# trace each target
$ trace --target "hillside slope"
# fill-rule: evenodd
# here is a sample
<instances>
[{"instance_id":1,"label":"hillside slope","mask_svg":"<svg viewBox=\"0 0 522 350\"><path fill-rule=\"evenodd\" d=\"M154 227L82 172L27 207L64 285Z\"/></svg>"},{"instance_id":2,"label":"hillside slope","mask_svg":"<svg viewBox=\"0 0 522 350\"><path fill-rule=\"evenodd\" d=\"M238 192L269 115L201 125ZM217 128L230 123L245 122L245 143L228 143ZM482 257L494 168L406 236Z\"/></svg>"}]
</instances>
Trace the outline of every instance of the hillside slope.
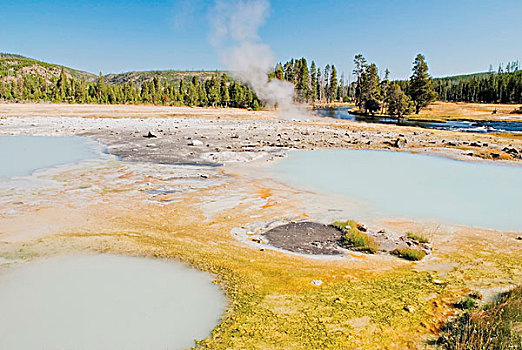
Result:
<instances>
[{"instance_id":1,"label":"hillside slope","mask_svg":"<svg viewBox=\"0 0 522 350\"><path fill-rule=\"evenodd\" d=\"M15 78L20 78L26 75L41 76L46 80L50 82L53 77L58 77L63 67L67 76L80 80L84 79L88 82L95 82L98 76L89 72L78 70L72 68L45 62L15 54L5 53L0 53L0 80L6 81ZM186 82L190 81L195 75L199 81L203 82L218 74L226 73L222 71L199 71L155 70L153 71L135 71L120 73L111 73L104 76L105 83L113 85L121 85L133 81L136 85L140 86L146 81L150 81L157 77L166 82L177 83L182 79Z\"/></svg>"},{"instance_id":2,"label":"hillside slope","mask_svg":"<svg viewBox=\"0 0 522 350\"><path fill-rule=\"evenodd\" d=\"M0 53L0 79L4 81L22 77L27 75L40 76L49 81L54 77L58 77L63 67L67 76L72 77L79 80L84 79L89 82L95 81L97 76L91 73L55 64L45 62L15 54L4 53Z\"/></svg>"},{"instance_id":3,"label":"hillside slope","mask_svg":"<svg viewBox=\"0 0 522 350\"><path fill-rule=\"evenodd\" d=\"M136 71L114 74L108 74L104 76L105 82L109 84L123 85L127 82L133 81L135 84L140 85L145 81L149 81L157 77L164 81L171 83L178 83L183 79L186 83L195 76L202 82L211 78L217 74L226 73L222 71L188 71L166 70L157 70L155 71Z\"/></svg>"}]
</instances>

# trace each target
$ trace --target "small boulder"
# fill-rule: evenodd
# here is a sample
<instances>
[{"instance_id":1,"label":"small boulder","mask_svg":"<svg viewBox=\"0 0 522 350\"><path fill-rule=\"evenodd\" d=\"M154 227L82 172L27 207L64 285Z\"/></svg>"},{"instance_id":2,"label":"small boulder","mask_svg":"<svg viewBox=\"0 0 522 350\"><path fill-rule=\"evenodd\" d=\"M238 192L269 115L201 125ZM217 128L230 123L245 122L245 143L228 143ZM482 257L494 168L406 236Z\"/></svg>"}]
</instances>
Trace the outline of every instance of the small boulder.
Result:
<instances>
[{"instance_id":1,"label":"small boulder","mask_svg":"<svg viewBox=\"0 0 522 350\"><path fill-rule=\"evenodd\" d=\"M359 224L357 227L358 230L362 232L366 232L368 231L368 227L367 226L363 224Z\"/></svg>"},{"instance_id":2,"label":"small boulder","mask_svg":"<svg viewBox=\"0 0 522 350\"><path fill-rule=\"evenodd\" d=\"M405 138L401 137L400 137L396 139L393 145L394 147L398 148L402 148L406 145L407 141Z\"/></svg>"},{"instance_id":3,"label":"small boulder","mask_svg":"<svg viewBox=\"0 0 522 350\"><path fill-rule=\"evenodd\" d=\"M148 134L143 136L143 137L148 138L156 138L157 136L153 134L149 131Z\"/></svg>"},{"instance_id":4,"label":"small boulder","mask_svg":"<svg viewBox=\"0 0 522 350\"><path fill-rule=\"evenodd\" d=\"M199 140L195 140L197 139L191 141L187 144L190 146L199 146L203 145L203 142Z\"/></svg>"},{"instance_id":5,"label":"small boulder","mask_svg":"<svg viewBox=\"0 0 522 350\"><path fill-rule=\"evenodd\" d=\"M410 305L406 305L404 308L404 310L410 313L412 313L416 310L415 309L414 307Z\"/></svg>"}]
</instances>

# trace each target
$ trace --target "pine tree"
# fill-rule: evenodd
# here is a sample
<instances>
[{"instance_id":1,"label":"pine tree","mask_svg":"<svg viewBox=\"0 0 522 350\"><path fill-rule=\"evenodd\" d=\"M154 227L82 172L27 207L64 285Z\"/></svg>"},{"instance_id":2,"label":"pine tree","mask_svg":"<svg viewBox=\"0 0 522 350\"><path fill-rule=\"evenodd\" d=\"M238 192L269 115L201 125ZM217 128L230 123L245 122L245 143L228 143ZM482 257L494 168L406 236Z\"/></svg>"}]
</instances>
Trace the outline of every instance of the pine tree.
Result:
<instances>
[{"instance_id":1,"label":"pine tree","mask_svg":"<svg viewBox=\"0 0 522 350\"><path fill-rule=\"evenodd\" d=\"M410 114L413 110L413 104L409 97L403 92L398 83L394 82L387 85L386 90L386 97L387 113L392 116L397 116L399 119L405 115Z\"/></svg>"},{"instance_id":2,"label":"pine tree","mask_svg":"<svg viewBox=\"0 0 522 350\"><path fill-rule=\"evenodd\" d=\"M413 69L412 67L413 72L409 82L408 94L411 98L415 105L415 113L418 114L422 108L428 106L431 102L435 100L437 95L433 88L433 82L431 77L428 73L428 66L423 55L422 54L418 54L415 59Z\"/></svg>"},{"instance_id":3,"label":"pine tree","mask_svg":"<svg viewBox=\"0 0 522 350\"><path fill-rule=\"evenodd\" d=\"M99 103L107 103L107 91L103 76L101 72L100 73L97 81L96 90L96 96Z\"/></svg>"},{"instance_id":4,"label":"pine tree","mask_svg":"<svg viewBox=\"0 0 522 350\"><path fill-rule=\"evenodd\" d=\"M218 81L216 76L214 75L209 81L207 95L208 93L208 100L210 104L214 107L221 102L221 96L220 85Z\"/></svg>"},{"instance_id":5,"label":"pine tree","mask_svg":"<svg viewBox=\"0 0 522 350\"><path fill-rule=\"evenodd\" d=\"M296 95L296 100L301 103L307 101L310 95L309 88L309 73L306 58L301 58L303 59L297 61L296 66L296 87L295 91L297 96Z\"/></svg>"},{"instance_id":6,"label":"pine tree","mask_svg":"<svg viewBox=\"0 0 522 350\"><path fill-rule=\"evenodd\" d=\"M317 84L316 88L317 92L317 99L320 103L321 102L324 96L323 95L322 87L323 83L323 78L321 73L321 69L318 69L317 74Z\"/></svg>"},{"instance_id":7,"label":"pine tree","mask_svg":"<svg viewBox=\"0 0 522 350\"><path fill-rule=\"evenodd\" d=\"M327 94L328 98L328 102L332 102L336 99L338 86L337 73L336 69L334 65L332 65L331 68L330 78L328 86L328 92Z\"/></svg>"},{"instance_id":8,"label":"pine tree","mask_svg":"<svg viewBox=\"0 0 522 350\"><path fill-rule=\"evenodd\" d=\"M318 86L317 68L315 62L316 61L312 61L310 69L310 74L311 78L310 85L310 98L312 102L315 102L318 98Z\"/></svg>"},{"instance_id":9,"label":"pine tree","mask_svg":"<svg viewBox=\"0 0 522 350\"><path fill-rule=\"evenodd\" d=\"M63 67L62 66L61 71L61 72L56 84L58 93L57 97L59 101L63 101L66 99L68 90L68 83L67 76L65 72L65 68Z\"/></svg>"},{"instance_id":10,"label":"pine tree","mask_svg":"<svg viewBox=\"0 0 522 350\"><path fill-rule=\"evenodd\" d=\"M222 104L225 108L228 107L228 103L230 102L230 96L228 87L227 82L227 78L226 74L223 74L221 78L221 102Z\"/></svg>"},{"instance_id":11,"label":"pine tree","mask_svg":"<svg viewBox=\"0 0 522 350\"><path fill-rule=\"evenodd\" d=\"M354 65L355 67L353 71L356 80L355 83L355 103L358 108L362 108L363 104L362 95L362 83L363 75L367 68L367 62L365 58L364 58L362 54L357 54L354 59Z\"/></svg>"}]
</instances>

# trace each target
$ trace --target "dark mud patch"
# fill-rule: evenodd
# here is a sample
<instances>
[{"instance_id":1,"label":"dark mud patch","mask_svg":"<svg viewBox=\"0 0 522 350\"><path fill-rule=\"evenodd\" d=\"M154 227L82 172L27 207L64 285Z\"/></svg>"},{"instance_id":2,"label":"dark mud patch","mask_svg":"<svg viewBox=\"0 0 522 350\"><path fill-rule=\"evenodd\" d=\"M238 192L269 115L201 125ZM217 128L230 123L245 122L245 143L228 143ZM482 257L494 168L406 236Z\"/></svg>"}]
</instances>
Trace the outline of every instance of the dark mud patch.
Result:
<instances>
[{"instance_id":1,"label":"dark mud patch","mask_svg":"<svg viewBox=\"0 0 522 350\"><path fill-rule=\"evenodd\" d=\"M356 247L350 246L344 239L344 233L339 229L331 225L327 225L313 222L294 222L278 226L262 234L268 245L296 253L316 255L339 255L344 254L347 250L356 251L361 251ZM427 255L431 254L432 247L428 244L420 243L409 237L403 233L389 233L383 230L376 231L368 229L365 225L360 225L365 228L363 232L372 238L378 246L378 253L392 254L397 249L404 249L408 248L422 251Z\"/></svg>"},{"instance_id":2,"label":"dark mud patch","mask_svg":"<svg viewBox=\"0 0 522 350\"><path fill-rule=\"evenodd\" d=\"M263 236L268 242L272 246L297 253L320 255L333 255L342 254L342 239L343 233L335 227L318 223L310 222L298 222L282 225L274 228L264 233Z\"/></svg>"}]
</instances>

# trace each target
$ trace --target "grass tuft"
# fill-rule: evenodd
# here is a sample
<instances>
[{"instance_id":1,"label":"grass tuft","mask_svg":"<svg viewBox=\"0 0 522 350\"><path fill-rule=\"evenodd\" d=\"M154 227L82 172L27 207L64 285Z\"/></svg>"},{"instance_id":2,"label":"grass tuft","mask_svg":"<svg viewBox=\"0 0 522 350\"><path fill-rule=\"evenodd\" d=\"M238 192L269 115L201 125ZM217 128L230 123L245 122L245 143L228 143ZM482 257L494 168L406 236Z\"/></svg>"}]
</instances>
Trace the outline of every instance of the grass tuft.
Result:
<instances>
[{"instance_id":1,"label":"grass tuft","mask_svg":"<svg viewBox=\"0 0 522 350\"><path fill-rule=\"evenodd\" d=\"M407 237L419 243L429 243L429 239L424 236L415 234L411 232L407 232Z\"/></svg>"},{"instance_id":2,"label":"grass tuft","mask_svg":"<svg viewBox=\"0 0 522 350\"><path fill-rule=\"evenodd\" d=\"M367 233L361 232L358 228L359 224L352 220L348 220L343 222L339 221L332 223L332 226L337 228L341 230L344 234L344 240L346 244L357 249L357 250L374 254L379 250L377 243Z\"/></svg>"},{"instance_id":3,"label":"grass tuft","mask_svg":"<svg viewBox=\"0 0 522 350\"><path fill-rule=\"evenodd\" d=\"M398 256L401 258L412 261L416 261L420 260L426 256L425 252L421 250L409 248L397 248L392 252L393 254Z\"/></svg>"}]
</instances>

